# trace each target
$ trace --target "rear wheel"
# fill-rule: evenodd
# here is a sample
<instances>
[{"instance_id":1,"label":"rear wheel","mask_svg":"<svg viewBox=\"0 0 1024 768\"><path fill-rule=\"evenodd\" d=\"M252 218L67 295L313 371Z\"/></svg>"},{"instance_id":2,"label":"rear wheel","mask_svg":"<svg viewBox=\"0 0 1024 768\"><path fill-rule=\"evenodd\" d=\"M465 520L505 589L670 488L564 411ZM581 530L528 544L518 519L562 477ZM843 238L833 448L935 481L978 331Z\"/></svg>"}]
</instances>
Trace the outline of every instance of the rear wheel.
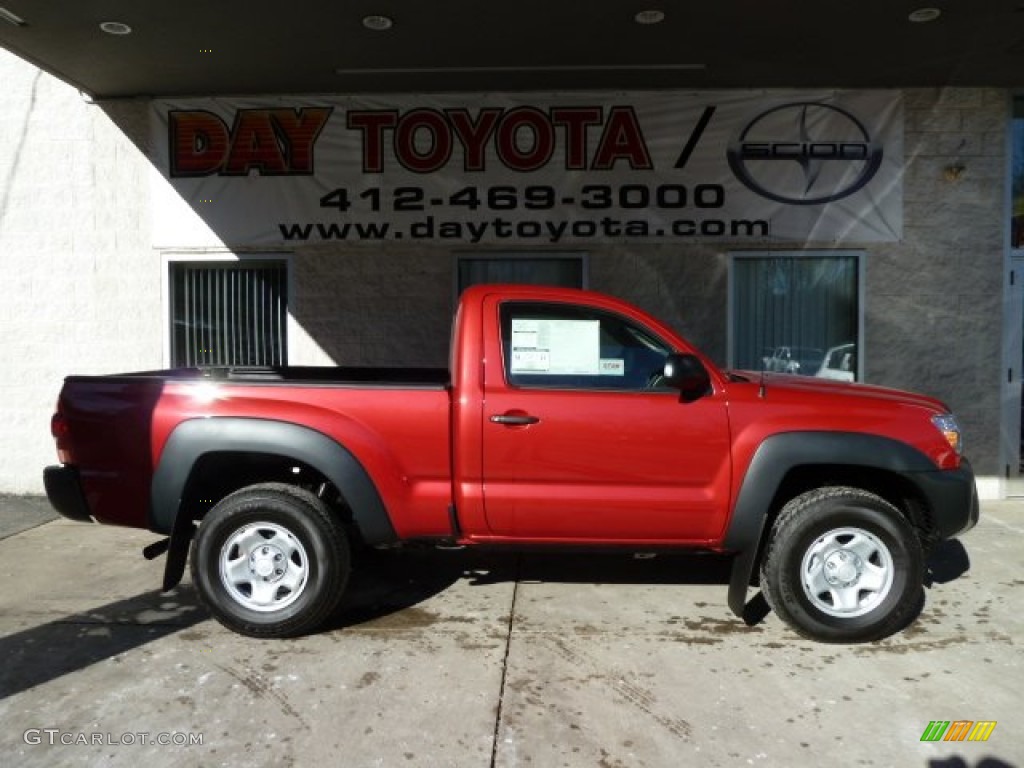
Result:
<instances>
[{"instance_id":1,"label":"rear wheel","mask_svg":"<svg viewBox=\"0 0 1024 768\"><path fill-rule=\"evenodd\" d=\"M905 626L920 603L923 581L923 549L912 526L895 507L873 493L849 487L830 487L807 492L786 504L775 521L761 567L761 588L769 604L778 615L803 636L826 642L865 642L885 637Z\"/></svg>"},{"instance_id":2,"label":"rear wheel","mask_svg":"<svg viewBox=\"0 0 1024 768\"><path fill-rule=\"evenodd\" d=\"M350 552L344 529L323 502L310 492L283 484L270 483L247 487L224 498L202 520L194 540L191 565L193 581L205 605L219 622L242 634L259 637L284 637L304 634L322 623L337 606L349 578Z\"/></svg>"}]
</instances>

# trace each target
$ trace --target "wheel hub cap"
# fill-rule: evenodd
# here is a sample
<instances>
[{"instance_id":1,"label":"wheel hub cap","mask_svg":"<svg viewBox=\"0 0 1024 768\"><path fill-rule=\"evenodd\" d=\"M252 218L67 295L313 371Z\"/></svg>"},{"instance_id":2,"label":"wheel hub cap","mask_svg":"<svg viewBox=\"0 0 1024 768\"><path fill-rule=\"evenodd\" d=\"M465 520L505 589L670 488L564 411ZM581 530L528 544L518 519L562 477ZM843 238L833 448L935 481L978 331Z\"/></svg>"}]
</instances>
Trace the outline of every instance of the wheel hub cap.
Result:
<instances>
[{"instance_id":1,"label":"wheel hub cap","mask_svg":"<svg viewBox=\"0 0 1024 768\"><path fill-rule=\"evenodd\" d=\"M255 547L249 556L250 568L251 572L265 581L277 581L284 575L287 563L283 552L275 546L264 545Z\"/></svg>"},{"instance_id":2,"label":"wheel hub cap","mask_svg":"<svg viewBox=\"0 0 1024 768\"><path fill-rule=\"evenodd\" d=\"M282 610L297 600L308 584L310 563L305 547L294 533L280 524L268 522L257 522L242 526L227 538L221 549L219 560L221 582L230 597L246 609L261 612L269 612Z\"/></svg>"},{"instance_id":3,"label":"wheel hub cap","mask_svg":"<svg viewBox=\"0 0 1024 768\"><path fill-rule=\"evenodd\" d=\"M825 559L825 566L824 575L826 580L830 585L846 587L851 586L861 577L863 562L855 553L842 549L831 552Z\"/></svg>"},{"instance_id":4,"label":"wheel hub cap","mask_svg":"<svg viewBox=\"0 0 1024 768\"><path fill-rule=\"evenodd\" d=\"M892 587L896 570L892 554L884 541L871 531L855 527L844 527L827 531L812 542L805 552L801 564L801 578L804 595L814 608L830 616L845 619L864 615L876 609L886 598Z\"/></svg>"}]
</instances>

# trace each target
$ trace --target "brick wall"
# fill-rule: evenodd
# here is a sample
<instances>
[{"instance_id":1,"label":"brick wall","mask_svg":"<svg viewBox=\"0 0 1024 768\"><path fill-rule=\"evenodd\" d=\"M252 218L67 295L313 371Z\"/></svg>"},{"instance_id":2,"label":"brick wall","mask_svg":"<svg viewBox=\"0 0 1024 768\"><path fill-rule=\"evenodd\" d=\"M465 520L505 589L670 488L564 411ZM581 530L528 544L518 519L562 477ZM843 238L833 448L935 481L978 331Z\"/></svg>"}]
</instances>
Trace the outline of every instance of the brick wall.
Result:
<instances>
[{"instance_id":1,"label":"brick wall","mask_svg":"<svg viewBox=\"0 0 1024 768\"><path fill-rule=\"evenodd\" d=\"M78 92L0 49L0 198L0 358L0 492L40 492L42 466L56 460L48 423L63 376L70 372L97 373L153 367L161 363L160 270L149 243L148 162L100 107L87 103Z\"/></svg>"}]
</instances>

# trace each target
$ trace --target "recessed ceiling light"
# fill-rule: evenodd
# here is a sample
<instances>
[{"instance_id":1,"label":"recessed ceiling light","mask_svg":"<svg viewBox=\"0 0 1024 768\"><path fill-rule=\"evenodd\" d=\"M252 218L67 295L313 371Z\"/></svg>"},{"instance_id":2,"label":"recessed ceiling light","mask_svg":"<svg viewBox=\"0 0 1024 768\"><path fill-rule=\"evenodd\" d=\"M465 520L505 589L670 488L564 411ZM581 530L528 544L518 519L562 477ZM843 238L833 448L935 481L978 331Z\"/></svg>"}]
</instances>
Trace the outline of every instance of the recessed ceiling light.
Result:
<instances>
[{"instance_id":1,"label":"recessed ceiling light","mask_svg":"<svg viewBox=\"0 0 1024 768\"><path fill-rule=\"evenodd\" d=\"M909 21L916 23L924 23L933 21L940 17L941 13L941 9L930 7L926 7L913 10L908 17Z\"/></svg>"},{"instance_id":2,"label":"recessed ceiling light","mask_svg":"<svg viewBox=\"0 0 1024 768\"><path fill-rule=\"evenodd\" d=\"M637 13L634 18L637 23L643 25L649 25L661 23L665 18L665 14L663 11L655 9L648 10L644 10Z\"/></svg>"},{"instance_id":3,"label":"recessed ceiling light","mask_svg":"<svg viewBox=\"0 0 1024 768\"><path fill-rule=\"evenodd\" d=\"M5 8L0 7L0 18L15 26L25 26L27 22Z\"/></svg>"},{"instance_id":4,"label":"recessed ceiling light","mask_svg":"<svg viewBox=\"0 0 1024 768\"><path fill-rule=\"evenodd\" d=\"M374 31L385 31L389 29L393 26L393 20L389 17L382 15L369 15L362 18L362 23L365 28Z\"/></svg>"},{"instance_id":5,"label":"recessed ceiling light","mask_svg":"<svg viewBox=\"0 0 1024 768\"><path fill-rule=\"evenodd\" d=\"M132 28L125 23L113 21L107 21L99 24L100 29L106 33L120 36L132 34Z\"/></svg>"}]
</instances>

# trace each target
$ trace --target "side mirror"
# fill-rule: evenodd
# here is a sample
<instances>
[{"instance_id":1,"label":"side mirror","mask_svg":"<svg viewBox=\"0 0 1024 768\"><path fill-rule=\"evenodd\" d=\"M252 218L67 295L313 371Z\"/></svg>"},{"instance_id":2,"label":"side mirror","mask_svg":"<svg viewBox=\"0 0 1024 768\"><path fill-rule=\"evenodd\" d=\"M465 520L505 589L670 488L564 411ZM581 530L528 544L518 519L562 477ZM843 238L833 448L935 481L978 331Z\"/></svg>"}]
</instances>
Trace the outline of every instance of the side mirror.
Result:
<instances>
[{"instance_id":1,"label":"side mirror","mask_svg":"<svg viewBox=\"0 0 1024 768\"><path fill-rule=\"evenodd\" d=\"M711 382L710 377L706 369L698 358L692 354L670 353L666 358L663 371L663 385L680 390L683 402L692 402L708 394L711 390Z\"/></svg>"}]
</instances>

